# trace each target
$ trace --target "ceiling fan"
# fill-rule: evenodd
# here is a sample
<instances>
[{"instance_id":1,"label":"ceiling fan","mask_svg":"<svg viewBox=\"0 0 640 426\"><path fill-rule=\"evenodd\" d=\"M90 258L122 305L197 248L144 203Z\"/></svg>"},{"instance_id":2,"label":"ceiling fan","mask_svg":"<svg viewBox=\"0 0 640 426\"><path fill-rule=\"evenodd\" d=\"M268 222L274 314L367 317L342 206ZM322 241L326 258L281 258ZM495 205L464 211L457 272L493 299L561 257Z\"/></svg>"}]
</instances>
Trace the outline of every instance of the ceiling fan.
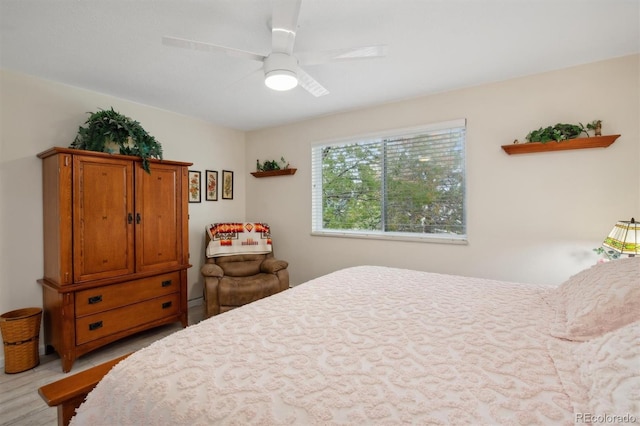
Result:
<instances>
[{"instance_id":1,"label":"ceiling fan","mask_svg":"<svg viewBox=\"0 0 640 426\"><path fill-rule=\"evenodd\" d=\"M382 45L376 45L317 52L297 52L294 57L293 52L299 14L302 0L272 0L272 17L271 21L272 39L272 51L266 55L219 45L169 36L163 36L162 41L164 45L197 50L225 53L230 56L262 62L266 86L274 90L282 91L294 89L298 84L316 97L325 95L330 92L300 67L300 65L312 65L330 62L357 59L377 58L386 56L388 46Z\"/></svg>"}]
</instances>

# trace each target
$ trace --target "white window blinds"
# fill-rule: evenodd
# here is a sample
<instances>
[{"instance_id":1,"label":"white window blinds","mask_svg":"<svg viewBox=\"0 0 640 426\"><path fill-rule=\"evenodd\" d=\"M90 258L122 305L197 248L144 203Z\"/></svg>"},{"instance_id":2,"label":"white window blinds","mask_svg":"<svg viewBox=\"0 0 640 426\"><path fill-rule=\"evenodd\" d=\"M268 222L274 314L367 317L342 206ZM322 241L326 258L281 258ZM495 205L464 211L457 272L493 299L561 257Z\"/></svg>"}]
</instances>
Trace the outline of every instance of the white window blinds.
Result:
<instances>
[{"instance_id":1,"label":"white window blinds","mask_svg":"<svg viewBox=\"0 0 640 426\"><path fill-rule=\"evenodd\" d=\"M413 129L407 129L373 137L359 138L315 145L312 149L312 224L314 233L337 233L356 236L439 236L451 239L466 239L465 210L465 120L457 120Z\"/></svg>"}]
</instances>

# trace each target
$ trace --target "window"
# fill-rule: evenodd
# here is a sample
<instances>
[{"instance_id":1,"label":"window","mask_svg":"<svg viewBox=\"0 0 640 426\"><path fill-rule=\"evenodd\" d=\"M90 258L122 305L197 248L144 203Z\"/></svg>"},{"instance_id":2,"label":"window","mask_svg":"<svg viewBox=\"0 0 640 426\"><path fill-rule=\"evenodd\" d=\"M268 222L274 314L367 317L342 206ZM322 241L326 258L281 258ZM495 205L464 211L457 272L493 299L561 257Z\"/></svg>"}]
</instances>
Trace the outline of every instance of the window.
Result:
<instances>
[{"instance_id":1,"label":"window","mask_svg":"<svg viewBox=\"0 0 640 426\"><path fill-rule=\"evenodd\" d=\"M312 147L312 229L314 235L351 236L358 237L422 239L443 242L466 242L465 205L465 120L456 120L418 128L395 131L387 134L319 144Z\"/></svg>"}]
</instances>

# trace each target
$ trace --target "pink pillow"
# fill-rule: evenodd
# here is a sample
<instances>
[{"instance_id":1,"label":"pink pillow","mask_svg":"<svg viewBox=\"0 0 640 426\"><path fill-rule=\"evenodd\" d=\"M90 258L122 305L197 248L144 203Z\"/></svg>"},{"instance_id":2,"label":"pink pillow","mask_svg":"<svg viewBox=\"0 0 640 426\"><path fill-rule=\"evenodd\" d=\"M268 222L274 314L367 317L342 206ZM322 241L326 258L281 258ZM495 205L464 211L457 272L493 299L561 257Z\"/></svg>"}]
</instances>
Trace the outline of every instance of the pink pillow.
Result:
<instances>
[{"instance_id":1,"label":"pink pillow","mask_svg":"<svg viewBox=\"0 0 640 426\"><path fill-rule=\"evenodd\" d=\"M640 257L621 259L595 265L571 277L554 291L546 299L556 306L556 317L550 328L550 332L553 336L576 341L585 341L626 325L632 322L640 320Z\"/></svg>"}]
</instances>

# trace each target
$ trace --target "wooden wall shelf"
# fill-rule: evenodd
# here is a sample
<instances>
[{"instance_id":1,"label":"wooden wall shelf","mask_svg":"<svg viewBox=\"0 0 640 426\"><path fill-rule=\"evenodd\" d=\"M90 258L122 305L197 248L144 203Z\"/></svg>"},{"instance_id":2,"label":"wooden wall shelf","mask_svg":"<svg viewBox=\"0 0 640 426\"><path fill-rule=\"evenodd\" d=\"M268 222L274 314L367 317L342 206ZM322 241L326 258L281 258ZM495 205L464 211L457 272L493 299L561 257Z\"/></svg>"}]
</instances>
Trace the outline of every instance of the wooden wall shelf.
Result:
<instances>
[{"instance_id":1,"label":"wooden wall shelf","mask_svg":"<svg viewBox=\"0 0 640 426\"><path fill-rule=\"evenodd\" d=\"M606 136L596 136L584 138L579 138L571 139L559 142L552 141L545 143L536 142L502 145L502 149L509 155L522 154L540 152L567 150L593 148L605 148L613 144L620 135L608 135Z\"/></svg>"},{"instance_id":2,"label":"wooden wall shelf","mask_svg":"<svg viewBox=\"0 0 640 426\"><path fill-rule=\"evenodd\" d=\"M296 168L290 168L286 169L267 171L253 172L250 174L257 178L268 177L276 176L291 175L295 174L297 170Z\"/></svg>"}]
</instances>

